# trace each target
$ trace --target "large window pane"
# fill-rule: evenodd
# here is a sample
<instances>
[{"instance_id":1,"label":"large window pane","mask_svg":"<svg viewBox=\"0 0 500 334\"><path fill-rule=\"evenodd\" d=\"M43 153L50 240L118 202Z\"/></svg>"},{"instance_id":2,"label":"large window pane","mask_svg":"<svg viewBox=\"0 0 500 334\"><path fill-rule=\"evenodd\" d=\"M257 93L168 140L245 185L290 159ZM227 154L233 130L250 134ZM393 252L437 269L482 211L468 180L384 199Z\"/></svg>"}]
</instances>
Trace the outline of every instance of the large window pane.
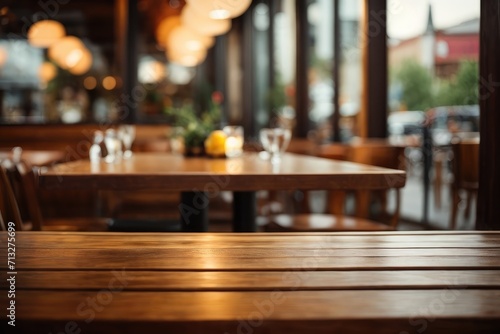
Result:
<instances>
[{"instance_id":1,"label":"large window pane","mask_svg":"<svg viewBox=\"0 0 500 334\"><path fill-rule=\"evenodd\" d=\"M414 111L432 113L438 109L450 113L453 108L458 114L457 119L436 120L435 126L447 131L478 131L478 123L466 115L478 114L478 80L479 34L479 0L467 0L453 1L443 0L426 3L400 0L389 6L388 21L388 33L390 38L389 53L390 81L390 94L389 98L391 111ZM394 131L401 131L402 128L390 127Z\"/></svg>"},{"instance_id":2,"label":"large window pane","mask_svg":"<svg viewBox=\"0 0 500 334\"><path fill-rule=\"evenodd\" d=\"M358 135L358 116L361 104L361 86L362 75L361 71L362 67L361 28L360 22L363 0L340 0L341 56L340 84L339 89L340 123L339 125L341 134L341 141L347 141L353 136Z\"/></svg>"},{"instance_id":3,"label":"large window pane","mask_svg":"<svg viewBox=\"0 0 500 334\"><path fill-rule=\"evenodd\" d=\"M309 3L308 10L308 19L310 35L309 56L310 61L309 66L309 86L310 108L309 113L310 127L314 128L329 127L331 123L331 118L334 112L333 98L334 93L333 70L334 52L333 43L334 39L333 34L333 24L334 18L333 1L327 0L316 0Z\"/></svg>"}]
</instances>

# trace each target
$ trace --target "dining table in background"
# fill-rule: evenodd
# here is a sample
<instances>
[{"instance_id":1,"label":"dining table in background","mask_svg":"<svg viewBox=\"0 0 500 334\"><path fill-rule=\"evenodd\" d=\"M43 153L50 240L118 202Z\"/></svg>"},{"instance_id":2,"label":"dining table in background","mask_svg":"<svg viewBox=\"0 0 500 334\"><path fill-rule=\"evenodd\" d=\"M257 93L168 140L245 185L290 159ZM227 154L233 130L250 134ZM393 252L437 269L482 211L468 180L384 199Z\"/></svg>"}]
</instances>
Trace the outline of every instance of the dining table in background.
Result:
<instances>
[{"instance_id":1,"label":"dining table in background","mask_svg":"<svg viewBox=\"0 0 500 334\"><path fill-rule=\"evenodd\" d=\"M16 232L15 315L16 333L107 333L192 333L221 334L225 333L350 334L424 333L431 334L500 334L500 232L461 231L294 233L189 233L39 232ZM0 283L0 307L6 312L10 281L2 279ZM0 328L1 333L13 333L9 327L4 313ZM0 245L7 245L7 232L0 232ZM7 247L0 247L0 258L7 259ZM7 261L1 261L0 269L3 273L7 272Z\"/></svg>"},{"instance_id":2,"label":"dining table in background","mask_svg":"<svg viewBox=\"0 0 500 334\"><path fill-rule=\"evenodd\" d=\"M64 161L65 157L65 152L57 150L21 150L20 158L21 158L27 162L32 166L48 166ZM7 159L13 159L15 154L14 154L12 149L0 149L0 161Z\"/></svg>"},{"instance_id":3,"label":"dining table in background","mask_svg":"<svg viewBox=\"0 0 500 334\"><path fill-rule=\"evenodd\" d=\"M406 176L404 171L383 168L353 163L287 153L279 164L272 164L268 161L260 158L258 153L248 153L236 158L218 159L203 157L188 157L167 153L136 153L129 159L109 164L104 162L92 163L86 159L60 164L41 171L39 177L40 186L45 189L127 190L132 191L148 189L162 189L182 192L179 208L183 231L206 231L208 227L208 215L207 211L209 199L223 191L233 191L233 231L238 232L249 232L256 231L256 190L351 190L361 189L365 190L399 188L405 186Z\"/></svg>"}]
</instances>

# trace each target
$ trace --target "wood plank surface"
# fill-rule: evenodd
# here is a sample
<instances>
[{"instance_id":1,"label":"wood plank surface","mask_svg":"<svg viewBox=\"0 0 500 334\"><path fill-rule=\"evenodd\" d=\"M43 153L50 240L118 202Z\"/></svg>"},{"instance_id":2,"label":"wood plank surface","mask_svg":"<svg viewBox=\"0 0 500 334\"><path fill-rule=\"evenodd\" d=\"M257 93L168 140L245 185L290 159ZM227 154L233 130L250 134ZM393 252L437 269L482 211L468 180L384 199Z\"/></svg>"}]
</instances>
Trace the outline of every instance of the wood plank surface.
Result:
<instances>
[{"instance_id":1,"label":"wood plank surface","mask_svg":"<svg viewBox=\"0 0 500 334\"><path fill-rule=\"evenodd\" d=\"M124 275L127 279L127 285L123 290L130 291L272 291L276 289L283 290L335 290L350 289L354 290L397 289L472 289L477 288L500 289L500 276L497 270L420 270L392 271L309 271L304 270L294 271L270 271L266 272L248 271L241 272L211 271L198 272L192 271L126 271L122 269L110 269L106 271L79 270L73 271L54 270L50 271L25 271L21 269L16 284L18 290L99 290L108 288L110 281L115 277ZM0 281L0 288L7 288L7 281Z\"/></svg>"},{"instance_id":2,"label":"wood plank surface","mask_svg":"<svg viewBox=\"0 0 500 334\"><path fill-rule=\"evenodd\" d=\"M49 299L45 291L24 291L19 295L17 312L22 328L42 330L64 328L70 320L85 329L92 328L91 333L131 333L132 328L164 333L183 328L196 333L237 333L243 321L253 333L310 333L313 328L315 333L333 333L335 329L342 333L359 333L361 329L368 330L369 325L376 326L371 330L362 332L381 333L408 331L416 332L425 325L426 333L477 333L493 333L500 328L500 298L493 298L500 290L471 290L461 290L455 295L452 290L421 290L416 293L410 290L324 291L223 292L116 292L104 291L100 292L58 291L51 292ZM90 306L89 301L99 300L105 303Z\"/></svg>"},{"instance_id":3,"label":"wood plank surface","mask_svg":"<svg viewBox=\"0 0 500 334\"><path fill-rule=\"evenodd\" d=\"M178 246L184 247L199 247L199 245L209 245L216 248L227 248L250 245L254 247L269 246L275 248L295 246L302 248L313 247L338 248L337 245L355 245L350 248L367 248L361 246L377 246L387 248L400 244L407 245L407 243L420 244L435 248L451 245L461 245L466 249L477 245L497 247L500 240L500 232L491 231L480 233L475 231L471 232L464 231L455 233L448 231L427 233L421 232L416 233L391 231L392 232L365 232L271 233L174 233L148 233L70 232L61 232L57 233L37 231L38 232L23 231L17 233L18 246L53 248L100 248L136 246L146 247L154 245L154 247L163 246L167 248ZM7 238L6 233L0 233L0 241L5 242ZM404 246L400 248L412 248L409 246Z\"/></svg>"},{"instance_id":4,"label":"wood plank surface","mask_svg":"<svg viewBox=\"0 0 500 334\"><path fill-rule=\"evenodd\" d=\"M78 233L16 232L16 329L23 333L58 333L81 329L83 333L158 333L175 332L198 333L385 333L500 333L500 232L433 231L429 232L404 232L235 234L185 233ZM7 235L4 231L0 236L0 258L7 258ZM7 308L7 293L1 293L0 308ZM0 290L10 289L7 280L0 280ZM7 272L6 264L1 261L0 270Z\"/></svg>"},{"instance_id":5,"label":"wood plank surface","mask_svg":"<svg viewBox=\"0 0 500 334\"><path fill-rule=\"evenodd\" d=\"M314 249L308 248L274 248L268 247L250 248L165 248L161 247L155 248L151 247L147 248L132 249L124 247L118 248L88 248L65 249L65 257L71 257L88 256L89 262L93 258L102 256L109 257L129 257L133 256L144 258L181 258L204 259L208 258L224 260L229 258L242 259L269 258L314 258L364 257L375 258L394 257L398 258L403 257L411 258L416 257L489 257L500 257L500 248L414 248L402 249L380 248L319 248ZM28 259L32 256L47 258L53 256L57 256L61 249L42 247L30 247L29 249L23 248L18 248L18 259ZM6 249L0 249L0 256L5 255Z\"/></svg>"},{"instance_id":6,"label":"wood plank surface","mask_svg":"<svg viewBox=\"0 0 500 334\"><path fill-rule=\"evenodd\" d=\"M340 257L336 258L322 257L278 258L274 257L264 258L240 258L234 257L221 259L212 257L187 258L183 257L165 258L155 255L154 251L147 256L135 251L111 253L102 252L98 254L88 251L76 252L65 250L65 261L61 261L59 257L60 251L51 251L45 252L38 250L36 254L16 255L16 261L17 267L23 269L62 269L66 270L81 269L107 270L111 268L125 268L129 270L143 270L153 268L157 270L176 270L207 271L225 270L234 271L257 270L265 271L280 270L297 270L313 268L315 270L374 270L378 269L391 270L435 269L444 268L469 270L472 269L500 269L500 258L490 257L438 256L440 257L424 256L406 257L402 256L386 257Z\"/></svg>"},{"instance_id":7,"label":"wood plank surface","mask_svg":"<svg viewBox=\"0 0 500 334\"><path fill-rule=\"evenodd\" d=\"M196 188L210 192L223 190L244 191L270 190L303 189L376 189L399 188L405 186L406 176L404 171L388 169L359 164L286 153L281 164L277 167L260 158L254 153L245 153L242 157L227 159L187 158L166 153L137 153L130 159L114 164L92 164L87 160L82 160L60 164L40 173L40 185L45 188L112 189L128 190L147 189L169 189L175 191L191 191Z\"/></svg>"},{"instance_id":8,"label":"wood plank surface","mask_svg":"<svg viewBox=\"0 0 500 334\"><path fill-rule=\"evenodd\" d=\"M461 291L459 296L442 296L443 290L421 290L416 293L410 290L378 291L290 291L274 296L268 292L179 292L116 292L111 303L97 316L103 320L119 320L122 314L128 314L132 320L176 321L181 313L184 321L227 320L247 315L256 309L253 301L276 299L281 307L276 307L273 319L293 319L299 310L302 314L301 319L352 319L402 317L409 318L421 312L423 316L452 317L472 317L496 319L500 322L500 298L490 298L498 294L500 290L478 290L470 289ZM68 320L75 316L75 301L85 301L87 297L95 297L95 292L74 292L56 291L51 293L53 298L44 298L43 293L34 291L24 291L19 298L19 315L26 319L41 319ZM449 300L439 315L430 313L429 306L436 298ZM467 304L472 301L478 302L475 308ZM58 313L53 312L54 308L60 309Z\"/></svg>"}]
</instances>

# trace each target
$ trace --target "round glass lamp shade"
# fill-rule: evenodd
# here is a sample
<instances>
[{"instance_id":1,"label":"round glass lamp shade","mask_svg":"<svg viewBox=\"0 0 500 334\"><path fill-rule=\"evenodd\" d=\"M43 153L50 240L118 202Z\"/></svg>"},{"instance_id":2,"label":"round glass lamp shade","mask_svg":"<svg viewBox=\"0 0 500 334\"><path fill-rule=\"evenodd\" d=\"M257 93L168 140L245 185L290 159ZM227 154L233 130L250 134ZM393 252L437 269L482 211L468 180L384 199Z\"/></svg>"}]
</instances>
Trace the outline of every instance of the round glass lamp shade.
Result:
<instances>
[{"instance_id":1,"label":"round glass lamp shade","mask_svg":"<svg viewBox=\"0 0 500 334\"><path fill-rule=\"evenodd\" d=\"M53 79L57 74L57 69L55 65L54 65L50 62L45 62L43 63L42 63L39 69L38 73L40 80L44 83L46 83Z\"/></svg>"},{"instance_id":2,"label":"round glass lamp shade","mask_svg":"<svg viewBox=\"0 0 500 334\"><path fill-rule=\"evenodd\" d=\"M197 33L183 25L181 25L172 30L168 39L167 46L167 50L175 49L179 49L191 51L197 51L205 49L212 46L214 43L214 38L210 36L201 35Z\"/></svg>"},{"instance_id":3,"label":"round glass lamp shade","mask_svg":"<svg viewBox=\"0 0 500 334\"><path fill-rule=\"evenodd\" d=\"M169 49L167 52L167 57L170 62L187 67L193 67L198 65L205 60L207 54L206 49L199 50L195 51L175 49Z\"/></svg>"},{"instance_id":4,"label":"round glass lamp shade","mask_svg":"<svg viewBox=\"0 0 500 334\"><path fill-rule=\"evenodd\" d=\"M8 54L6 50L4 48L0 48L0 69L6 63L8 58Z\"/></svg>"},{"instance_id":5,"label":"round glass lamp shade","mask_svg":"<svg viewBox=\"0 0 500 334\"><path fill-rule=\"evenodd\" d=\"M68 69L72 74L76 75L80 75L84 74L88 72L92 66L93 59L92 54L88 49L84 47L84 48L81 49L81 53L77 61L75 56L75 60L76 60L73 65L68 68ZM69 61L66 62L69 63Z\"/></svg>"},{"instance_id":6,"label":"round glass lamp shade","mask_svg":"<svg viewBox=\"0 0 500 334\"><path fill-rule=\"evenodd\" d=\"M48 56L58 64L61 68L66 69L75 65L79 60L83 53L81 50L85 48L83 42L78 38L74 36L65 36L57 42L50 47L48 51Z\"/></svg>"},{"instance_id":7,"label":"round glass lamp shade","mask_svg":"<svg viewBox=\"0 0 500 334\"><path fill-rule=\"evenodd\" d=\"M226 19L233 18L237 17L241 15L248 9L251 4L252 0L186 0L186 2L194 8L202 16L208 17L214 19Z\"/></svg>"},{"instance_id":8,"label":"round glass lamp shade","mask_svg":"<svg viewBox=\"0 0 500 334\"><path fill-rule=\"evenodd\" d=\"M162 47L166 49L168 39L170 34L174 29L182 24L181 21L181 17L179 16L171 16L161 21L156 30L156 36L157 44Z\"/></svg>"},{"instance_id":9,"label":"round glass lamp shade","mask_svg":"<svg viewBox=\"0 0 500 334\"><path fill-rule=\"evenodd\" d=\"M147 59L139 61L138 72L138 78L139 82L149 84L156 83L161 81L165 78L166 70L165 65L158 61L151 59Z\"/></svg>"},{"instance_id":10,"label":"round glass lamp shade","mask_svg":"<svg viewBox=\"0 0 500 334\"><path fill-rule=\"evenodd\" d=\"M29 42L32 46L45 48L49 47L58 41L65 36L65 31L64 26L60 23L56 21L52 20L43 20L37 22L32 25L28 31L27 37Z\"/></svg>"},{"instance_id":11,"label":"round glass lamp shade","mask_svg":"<svg viewBox=\"0 0 500 334\"><path fill-rule=\"evenodd\" d=\"M200 15L191 5L186 5L183 9L181 16L182 22L184 25L193 31L201 35L212 36L216 36L224 34L228 32L231 28L231 19L222 19L218 20L212 19L208 17Z\"/></svg>"}]
</instances>

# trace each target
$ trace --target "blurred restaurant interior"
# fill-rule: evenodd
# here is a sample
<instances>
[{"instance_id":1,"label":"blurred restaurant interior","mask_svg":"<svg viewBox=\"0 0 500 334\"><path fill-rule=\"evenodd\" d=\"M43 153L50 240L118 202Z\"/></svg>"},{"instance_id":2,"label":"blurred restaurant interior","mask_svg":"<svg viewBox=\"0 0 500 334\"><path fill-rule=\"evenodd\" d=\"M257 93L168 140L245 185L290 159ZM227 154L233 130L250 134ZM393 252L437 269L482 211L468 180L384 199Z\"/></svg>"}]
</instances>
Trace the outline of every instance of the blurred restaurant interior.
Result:
<instances>
[{"instance_id":1,"label":"blurred restaurant interior","mask_svg":"<svg viewBox=\"0 0 500 334\"><path fill-rule=\"evenodd\" d=\"M478 174L479 144L470 153L476 161L470 166L457 166L451 142L478 140L480 131L480 96L495 95L495 85L488 75L480 77L480 0L465 1L452 12L450 1L433 1L416 4L409 1L294 1L290 0L242 1L228 6L233 12L218 10L223 19L214 19L206 15L208 5L200 1L165 0L109 1L13 1L4 1L0 13L0 145L5 155L14 147L35 151L59 152L61 156L44 162L48 164L88 158L96 133L125 124L134 124L130 150L137 152L169 152L189 154L192 146L201 147L211 131L237 125L243 134L245 150L258 151L263 149L260 131L265 128L288 128L292 132L288 152L364 163L407 170L407 182L400 198L390 194L388 204L399 215L399 229L476 229L476 203L487 202L490 195L476 201L479 175L467 181L473 187L465 189L457 176L457 168L467 168ZM143 199L128 203L118 193L73 191L74 195L38 189L44 217L65 216L75 213L111 217L119 213L113 208L135 204L147 217L167 202L175 209L178 193L151 195L141 190ZM259 191L259 215L317 212L328 212L330 197L325 191L304 192L298 189L287 193ZM213 202L213 214L222 220L232 195L222 191ZM355 151L353 147L370 152L379 159ZM346 206L355 206L354 202L347 197ZM367 148L377 146L381 154Z\"/></svg>"},{"instance_id":2,"label":"blurred restaurant interior","mask_svg":"<svg viewBox=\"0 0 500 334\"><path fill-rule=\"evenodd\" d=\"M500 333L500 235L500 201L500 0L0 0L0 255L9 278L0 281L0 302L11 327L17 319L20 333L143 333L183 332L198 333L422 333Z\"/></svg>"}]
</instances>

